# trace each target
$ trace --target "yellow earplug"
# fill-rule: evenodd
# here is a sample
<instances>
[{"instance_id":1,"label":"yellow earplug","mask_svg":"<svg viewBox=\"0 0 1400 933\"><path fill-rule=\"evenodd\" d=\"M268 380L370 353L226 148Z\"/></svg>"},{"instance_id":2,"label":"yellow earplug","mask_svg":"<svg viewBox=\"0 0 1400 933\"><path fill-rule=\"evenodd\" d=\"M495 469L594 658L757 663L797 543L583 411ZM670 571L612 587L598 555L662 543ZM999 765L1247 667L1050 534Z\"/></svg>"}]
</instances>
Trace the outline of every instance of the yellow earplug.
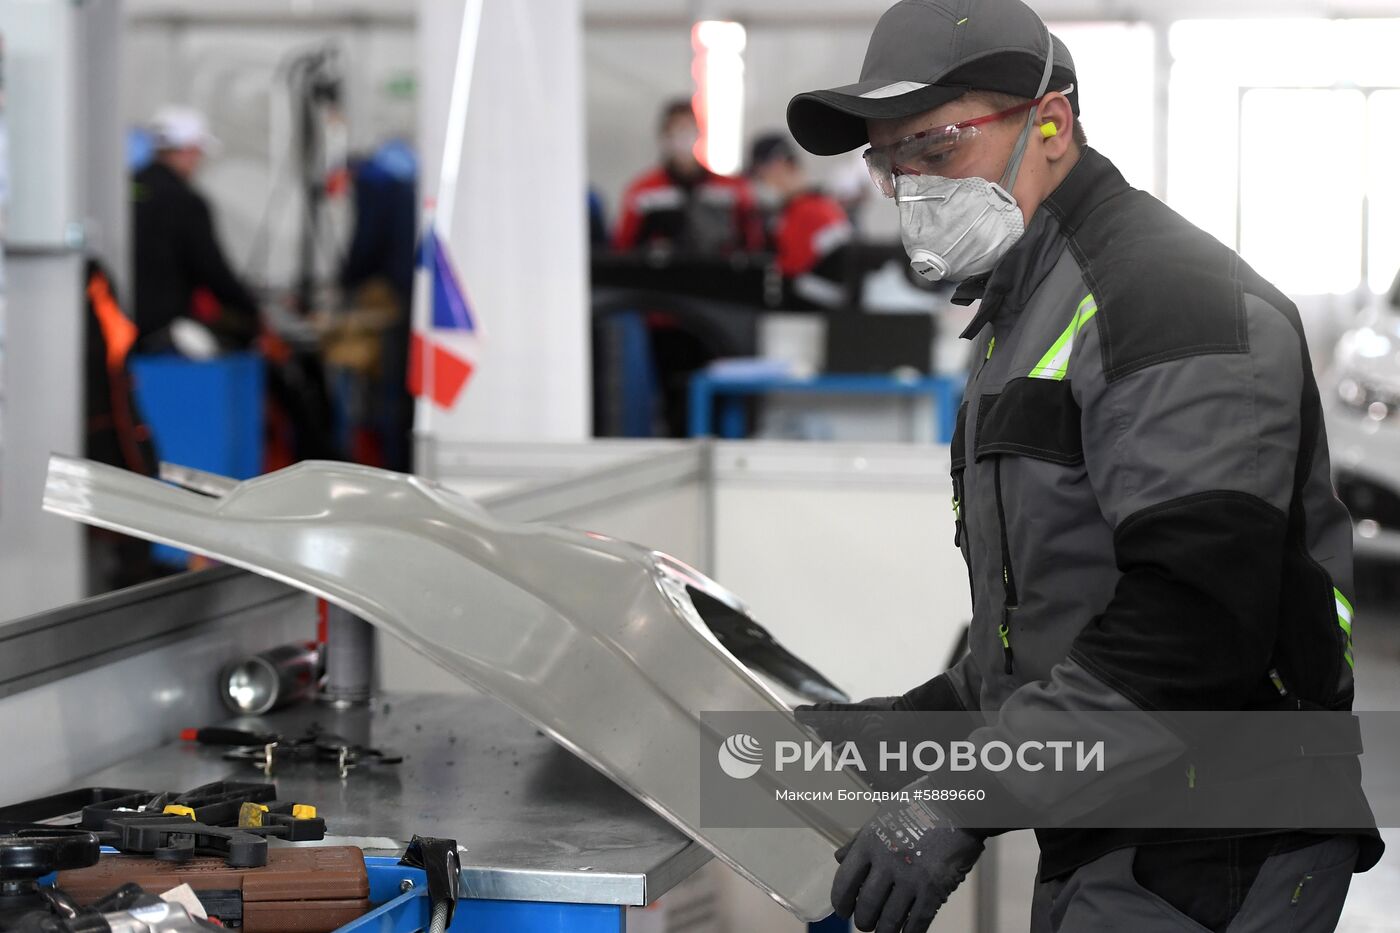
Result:
<instances>
[{"instance_id":1,"label":"yellow earplug","mask_svg":"<svg viewBox=\"0 0 1400 933\"><path fill-rule=\"evenodd\" d=\"M1047 122L1039 126L1043 137L1047 139L1054 137L1058 134L1058 130L1056 124L1052 122Z\"/></svg>"}]
</instances>

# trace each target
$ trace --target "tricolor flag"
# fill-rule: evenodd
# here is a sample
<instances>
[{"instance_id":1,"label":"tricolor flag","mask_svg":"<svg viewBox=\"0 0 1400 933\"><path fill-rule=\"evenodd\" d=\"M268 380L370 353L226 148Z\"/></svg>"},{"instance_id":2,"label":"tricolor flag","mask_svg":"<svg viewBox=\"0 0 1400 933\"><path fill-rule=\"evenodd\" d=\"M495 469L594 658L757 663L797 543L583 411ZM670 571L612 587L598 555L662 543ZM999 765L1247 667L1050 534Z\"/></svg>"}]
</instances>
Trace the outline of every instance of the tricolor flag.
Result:
<instances>
[{"instance_id":1,"label":"tricolor flag","mask_svg":"<svg viewBox=\"0 0 1400 933\"><path fill-rule=\"evenodd\" d=\"M475 369L481 334L476 317L443 242L429 221L420 247L414 289L413 330L408 371L408 389L415 397L427 399L444 409L452 408Z\"/></svg>"}]
</instances>

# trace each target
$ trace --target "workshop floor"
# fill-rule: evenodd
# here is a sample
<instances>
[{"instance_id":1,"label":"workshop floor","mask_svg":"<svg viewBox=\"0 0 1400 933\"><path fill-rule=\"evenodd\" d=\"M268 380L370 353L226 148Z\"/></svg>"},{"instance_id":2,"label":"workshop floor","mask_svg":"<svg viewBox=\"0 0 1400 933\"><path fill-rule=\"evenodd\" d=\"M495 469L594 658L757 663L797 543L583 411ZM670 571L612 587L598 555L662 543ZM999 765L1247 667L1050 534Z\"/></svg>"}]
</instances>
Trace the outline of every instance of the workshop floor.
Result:
<instances>
[{"instance_id":1,"label":"workshop floor","mask_svg":"<svg viewBox=\"0 0 1400 933\"><path fill-rule=\"evenodd\" d=\"M1356 709L1400 711L1400 568L1366 567L1360 570L1355 631L1357 691ZM1388 848L1381 862L1369 871L1355 876L1337 933L1392 933L1397 930L1400 898L1400 829L1382 830ZM1030 893L1038 852L1031 832L1018 832L1001 837L998 858L1000 900L995 928L1000 933L1024 933L1028 929Z\"/></svg>"}]
</instances>

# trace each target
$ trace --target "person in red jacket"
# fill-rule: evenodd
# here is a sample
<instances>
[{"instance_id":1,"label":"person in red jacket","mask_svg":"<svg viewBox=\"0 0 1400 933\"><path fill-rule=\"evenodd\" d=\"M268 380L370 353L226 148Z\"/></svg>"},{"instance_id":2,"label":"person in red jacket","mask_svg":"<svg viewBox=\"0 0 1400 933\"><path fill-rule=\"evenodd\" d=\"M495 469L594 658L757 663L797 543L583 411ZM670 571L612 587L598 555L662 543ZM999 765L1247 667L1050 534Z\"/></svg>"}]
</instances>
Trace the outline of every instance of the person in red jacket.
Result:
<instances>
[{"instance_id":1,"label":"person in red jacket","mask_svg":"<svg viewBox=\"0 0 1400 933\"><path fill-rule=\"evenodd\" d=\"M767 228L769 248L776 256L776 263L784 284L784 306L801 308L830 308L847 305L846 272L846 248L852 237L852 227L846 212L837 200L815 187L811 183L787 134L774 132L757 137L752 146L748 173L759 203L771 209Z\"/></svg>"},{"instance_id":2,"label":"person in red jacket","mask_svg":"<svg viewBox=\"0 0 1400 933\"><path fill-rule=\"evenodd\" d=\"M616 250L664 249L693 254L722 254L762 249L763 233L748 183L744 178L718 175L702 165L694 152L698 136L698 124L689 99L672 101L663 109L659 129L661 164L637 177L627 188L622 199L620 219L613 243Z\"/></svg>"}]
</instances>

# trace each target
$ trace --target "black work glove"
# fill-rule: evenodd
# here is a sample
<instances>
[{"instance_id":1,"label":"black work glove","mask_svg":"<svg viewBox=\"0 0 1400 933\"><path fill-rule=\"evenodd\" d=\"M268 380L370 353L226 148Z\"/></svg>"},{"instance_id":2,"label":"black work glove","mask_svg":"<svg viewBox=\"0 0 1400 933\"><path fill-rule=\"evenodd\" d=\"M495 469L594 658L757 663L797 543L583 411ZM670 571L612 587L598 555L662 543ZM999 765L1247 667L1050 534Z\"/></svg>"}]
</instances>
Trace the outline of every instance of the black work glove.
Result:
<instances>
[{"instance_id":1,"label":"black work glove","mask_svg":"<svg viewBox=\"0 0 1400 933\"><path fill-rule=\"evenodd\" d=\"M914 801L886 808L869 821L853 839L835 853L840 865L833 882L831 898L833 908L840 916L853 919L857 930L884 933L925 933L940 908L972 869L984 848L982 835L951 826L923 802ZM927 785L927 779L920 779L907 786L911 792Z\"/></svg>"},{"instance_id":2,"label":"black work glove","mask_svg":"<svg viewBox=\"0 0 1400 933\"><path fill-rule=\"evenodd\" d=\"M947 677L941 674L901 695L873 697L852 703L821 702L813 704L796 706L794 711L799 721L810 726L810 721L804 721L804 715L811 713L838 713L936 711L962 711L963 706Z\"/></svg>"},{"instance_id":3,"label":"black work glove","mask_svg":"<svg viewBox=\"0 0 1400 933\"><path fill-rule=\"evenodd\" d=\"M857 746L865 762L880 761L879 749L881 740L894 741L908 737L899 735L899 717L886 715L892 713L962 709L946 677L940 675L902 695L874 697L851 703L823 702L795 707L794 712L796 720L823 740L836 744L851 742ZM877 770L863 776L877 790L893 791L904 787L913 775L893 771Z\"/></svg>"},{"instance_id":4,"label":"black work glove","mask_svg":"<svg viewBox=\"0 0 1400 933\"><path fill-rule=\"evenodd\" d=\"M794 712L802 719L802 714L813 712L821 713L840 712L887 711L901 709L900 702L903 696L891 696L887 697L874 697L851 703L841 703L825 701L813 704L801 705L794 708Z\"/></svg>"},{"instance_id":5,"label":"black work glove","mask_svg":"<svg viewBox=\"0 0 1400 933\"><path fill-rule=\"evenodd\" d=\"M886 714L907 709L901 705L903 697L875 697L852 703L823 702L795 707L794 714L796 720L824 741L839 745L850 741L858 747L864 761L879 761L879 741L888 738L892 719ZM905 774L876 772L864 776L878 790L896 790L909 781Z\"/></svg>"}]
</instances>

